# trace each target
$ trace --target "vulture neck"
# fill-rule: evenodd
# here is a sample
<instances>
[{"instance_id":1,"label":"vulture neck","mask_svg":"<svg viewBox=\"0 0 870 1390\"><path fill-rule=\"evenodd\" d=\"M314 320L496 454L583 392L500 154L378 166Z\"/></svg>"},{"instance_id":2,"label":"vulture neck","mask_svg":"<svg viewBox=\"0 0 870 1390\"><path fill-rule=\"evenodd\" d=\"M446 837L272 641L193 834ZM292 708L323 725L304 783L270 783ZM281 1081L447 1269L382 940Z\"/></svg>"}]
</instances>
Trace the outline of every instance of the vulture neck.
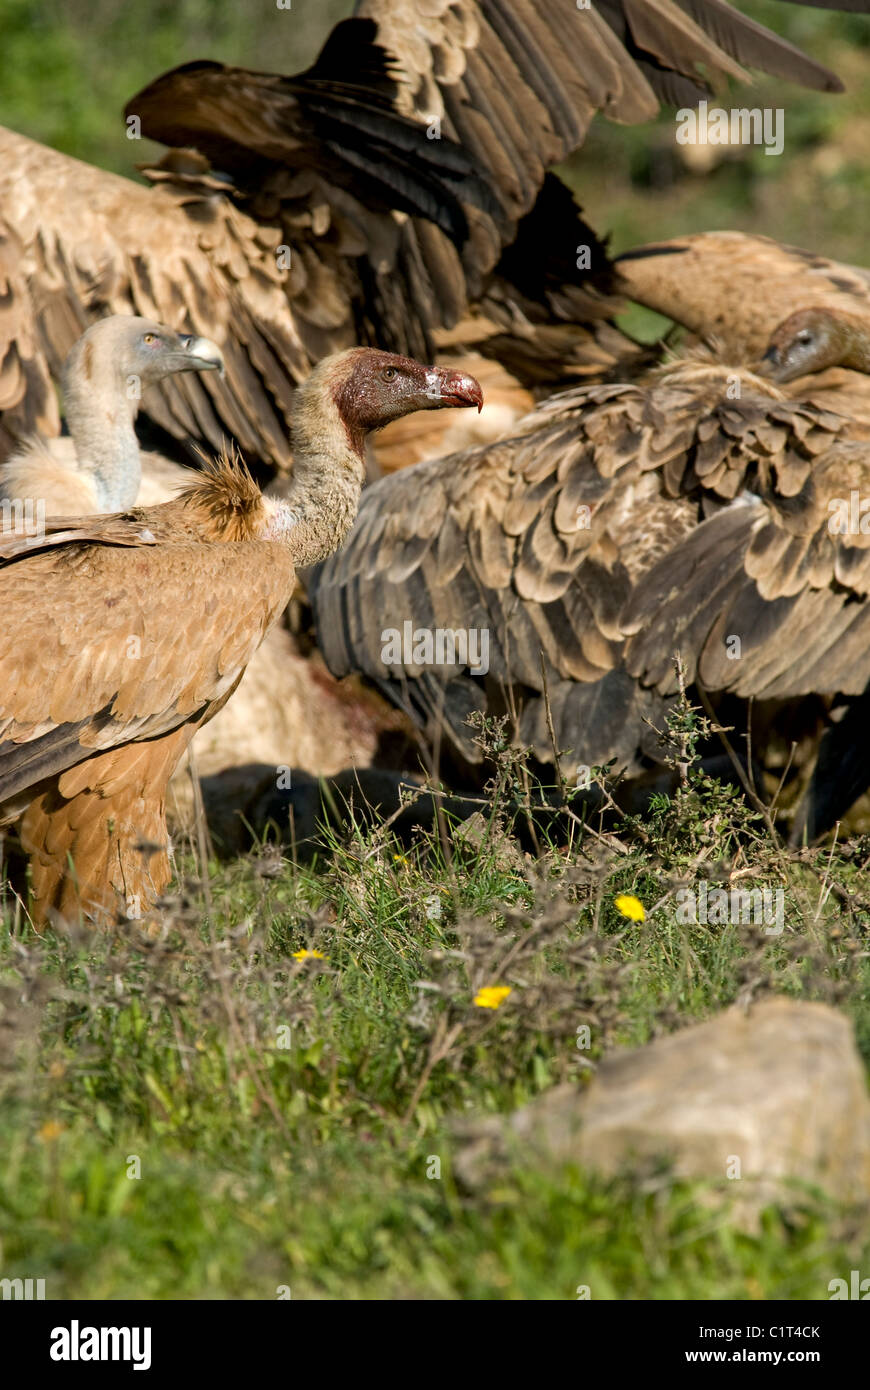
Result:
<instances>
[{"instance_id":1,"label":"vulture neck","mask_svg":"<svg viewBox=\"0 0 870 1390\"><path fill-rule=\"evenodd\" d=\"M303 384L296 393L292 430L293 474L282 510L287 528L286 539L292 548L295 565L305 567L320 562L340 546L353 526L365 477L364 438L347 427L331 395L310 381Z\"/></svg>"},{"instance_id":2,"label":"vulture neck","mask_svg":"<svg viewBox=\"0 0 870 1390\"><path fill-rule=\"evenodd\" d=\"M78 470L92 478L98 508L105 512L124 511L135 504L141 480L141 464L138 440L134 428L139 399L128 397L124 381L115 370L107 374L93 373L96 381L84 379L78 370L70 370L63 385L66 420L75 449Z\"/></svg>"},{"instance_id":3,"label":"vulture neck","mask_svg":"<svg viewBox=\"0 0 870 1390\"><path fill-rule=\"evenodd\" d=\"M870 335L866 321L857 316L841 311L831 315L836 319L838 331L839 352L834 364L864 373L870 373Z\"/></svg>"}]
</instances>

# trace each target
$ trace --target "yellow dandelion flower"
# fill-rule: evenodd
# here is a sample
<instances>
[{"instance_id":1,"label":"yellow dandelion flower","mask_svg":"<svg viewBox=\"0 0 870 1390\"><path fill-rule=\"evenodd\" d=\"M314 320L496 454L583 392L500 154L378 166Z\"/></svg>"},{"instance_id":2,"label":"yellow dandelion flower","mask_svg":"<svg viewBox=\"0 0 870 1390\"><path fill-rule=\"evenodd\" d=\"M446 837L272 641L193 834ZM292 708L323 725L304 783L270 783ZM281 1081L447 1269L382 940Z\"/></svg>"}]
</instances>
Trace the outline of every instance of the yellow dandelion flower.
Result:
<instances>
[{"instance_id":1,"label":"yellow dandelion flower","mask_svg":"<svg viewBox=\"0 0 870 1390\"><path fill-rule=\"evenodd\" d=\"M476 995L473 1002L478 1007L494 1009L498 1009L512 992L511 986L487 986L480 989Z\"/></svg>"},{"instance_id":2,"label":"yellow dandelion flower","mask_svg":"<svg viewBox=\"0 0 870 1390\"><path fill-rule=\"evenodd\" d=\"M300 961L311 959L326 959L325 955L316 949L301 949L293 954L293 958Z\"/></svg>"},{"instance_id":3,"label":"yellow dandelion flower","mask_svg":"<svg viewBox=\"0 0 870 1390\"><path fill-rule=\"evenodd\" d=\"M623 894L616 897L615 906L622 915L631 920L641 922L645 921L646 913L643 905L636 896Z\"/></svg>"},{"instance_id":4,"label":"yellow dandelion flower","mask_svg":"<svg viewBox=\"0 0 870 1390\"><path fill-rule=\"evenodd\" d=\"M401 864L407 864L407 858L403 855L393 853L393 858L394 862Z\"/></svg>"},{"instance_id":5,"label":"yellow dandelion flower","mask_svg":"<svg viewBox=\"0 0 870 1390\"><path fill-rule=\"evenodd\" d=\"M64 1126L60 1123L56 1121L47 1121L38 1132L38 1138L43 1142L48 1143L56 1141L64 1131Z\"/></svg>"}]
</instances>

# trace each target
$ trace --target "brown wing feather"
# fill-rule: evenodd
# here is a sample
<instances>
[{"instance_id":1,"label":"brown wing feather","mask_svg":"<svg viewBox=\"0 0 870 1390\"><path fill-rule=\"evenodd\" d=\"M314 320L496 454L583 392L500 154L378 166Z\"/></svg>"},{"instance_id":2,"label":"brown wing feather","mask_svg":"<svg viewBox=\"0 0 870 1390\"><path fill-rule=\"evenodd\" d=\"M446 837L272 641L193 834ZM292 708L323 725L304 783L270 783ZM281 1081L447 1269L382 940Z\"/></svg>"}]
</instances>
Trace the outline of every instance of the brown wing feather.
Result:
<instances>
[{"instance_id":1,"label":"brown wing feather","mask_svg":"<svg viewBox=\"0 0 870 1390\"><path fill-rule=\"evenodd\" d=\"M294 585L293 567L284 548L270 542L229 542L222 546L193 541L168 545L147 545L132 549L108 544L74 544L41 551L0 568L0 594L7 616L0 639L0 668L5 673L0 713L0 801L19 796L28 786L101 750L166 733L200 716L234 684L271 622L285 606Z\"/></svg>"},{"instance_id":2,"label":"brown wing feather","mask_svg":"<svg viewBox=\"0 0 870 1390\"><path fill-rule=\"evenodd\" d=\"M725 355L749 363L760 359L775 329L795 308L819 305L865 315L870 323L870 272L783 244L763 236L729 231L694 234L636 248L615 259L619 287L628 297L675 320L703 338L715 340Z\"/></svg>"},{"instance_id":3,"label":"brown wing feather","mask_svg":"<svg viewBox=\"0 0 870 1390\"><path fill-rule=\"evenodd\" d=\"M16 308L22 326L17 335L28 348L28 379L39 387L22 405L13 421L17 434L56 432L56 419L46 419L42 404L71 346L90 321L109 313L137 313L211 337L221 345L226 364L225 380L184 382L173 376L149 394L149 414L174 436L204 438L217 448L228 430L247 453L286 467L293 388L313 364L287 303L288 271L280 269L262 228L217 190L150 189L81 163L0 128L0 198L7 221L24 246L26 282L17 281Z\"/></svg>"},{"instance_id":4,"label":"brown wing feather","mask_svg":"<svg viewBox=\"0 0 870 1390\"><path fill-rule=\"evenodd\" d=\"M870 496L870 451L866 444L838 442L818 462L798 495L783 496L771 475L763 494L747 505L730 507L705 521L684 543L676 546L647 573L623 613L623 629L631 636L626 656L629 671L666 693L676 688L670 658L679 649L691 680L697 675L711 690L730 689L743 697L792 698L810 693L860 695L870 679L870 605L870 533L861 530L862 513L855 514L852 499Z\"/></svg>"},{"instance_id":5,"label":"brown wing feather","mask_svg":"<svg viewBox=\"0 0 870 1390\"><path fill-rule=\"evenodd\" d=\"M596 110L623 122L649 119L660 101L691 101L743 62L829 90L837 85L829 73L719 0L608 0L579 11L573 0L553 0L543 11L535 0L364 0L355 19L337 27L312 69L291 78L206 63L191 64L159 79L129 103L145 132L171 144L198 144L200 153L175 149L149 175L157 186L150 189L92 168L6 131L0 131L0 279L13 287L0 316L0 409L7 410L0 451L33 432L54 433L59 425L51 386L69 349L88 322L107 313L138 313L212 338L223 350L227 376L187 374L169 379L150 394L148 413L176 438L204 440L217 448L226 432L250 455L285 470L293 388L321 356L361 340L428 357L439 332L448 333L470 306L483 312L473 342L533 384L603 372L636 351L608 321L620 306L606 252L546 168L582 144ZM593 270L578 273L574 247L591 246ZM440 140L426 138L434 117L443 120Z\"/></svg>"},{"instance_id":6,"label":"brown wing feather","mask_svg":"<svg viewBox=\"0 0 870 1390\"><path fill-rule=\"evenodd\" d=\"M835 543L827 537L828 496L867 492L866 445L850 439L853 422L805 403L784 400L778 390L742 370L689 359L639 384L582 388L553 399L526 418L517 437L395 474L367 490L351 539L321 570L311 589L321 647L335 675L361 670L431 720L446 697L446 717L480 705L469 668L438 671L422 664L405 646L392 651L389 634L440 629L486 630L490 645L487 684L512 687L540 750L540 718L529 703L543 696L542 656L550 685L595 685L622 667L624 635L633 633L630 672L668 696L675 688L672 657L678 647L706 680L751 694L752 662L728 663L724 637L741 634L746 654L754 622L768 638L808 587L833 594L849 585L856 598L870 579L869 552L857 537ZM602 709L603 699L560 696L559 744L577 751L579 713ZM765 689L785 679L785 665L764 675ZM468 734L454 723L450 732L469 755ZM709 636L723 612L729 614L722 638ZM819 618L808 599L807 624Z\"/></svg>"}]
</instances>

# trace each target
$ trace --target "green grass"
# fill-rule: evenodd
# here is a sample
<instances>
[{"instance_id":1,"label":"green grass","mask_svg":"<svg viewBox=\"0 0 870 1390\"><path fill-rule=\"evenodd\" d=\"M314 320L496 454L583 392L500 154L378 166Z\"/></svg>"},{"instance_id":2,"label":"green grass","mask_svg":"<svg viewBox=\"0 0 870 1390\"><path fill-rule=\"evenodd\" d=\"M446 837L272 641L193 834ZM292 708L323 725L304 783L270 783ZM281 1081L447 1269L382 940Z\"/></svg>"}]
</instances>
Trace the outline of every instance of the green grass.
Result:
<instances>
[{"instance_id":1,"label":"green grass","mask_svg":"<svg viewBox=\"0 0 870 1390\"><path fill-rule=\"evenodd\" d=\"M454 829L444 844L433 830L404 849L383 832L326 832L319 861L304 868L261 852L186 879L150 929L113 936L72 932L34 937L9 902L0 959L0 1216L3 1277L45 1277L49 1298L274 1298L285 1287L297 1298L573 1298L582 1284L597 1298L826 1298L829 1279L870 1259L866 1230L820 1196L766 1217L755 1235L737 1230L704 1186L603 1179L573 1168L536 1169L518 1155L472 1191L453 1179L459 1121L515 1108L563 1080L581 1080L575 1029L590 1025L592 1062L616 1045L636 1045L714 1013L749 990L833 1001L851 1016L865 1057L870 1059L870 1005L865 944L870 908L861 886L870 846L854 841L839 854L785 855L760 818L729 790L699 777L609 838L575 822L567 843L544 843L536 860L518 853L499 820L515 772L507 764L496 777L482 833L473 847ZM676 920L674 893L680 882L752 864L745 884L785 884L787 928L777 939L756 928L683 925ZM626 920L613 904L619 893L635 893L650 911L643 923ZM512 993L497 1011L473 1003L482 985L508 985Z\"/></svg>"},{"instance_id":2,"label":"green grass","mask_svg":"<svg viewBox=\"0 0 870 1390\"><path fill-rule=\"evenodd\" d=\"M718 788L699 785L618 831L623 853L584 830L548 846L537 864L507 853L497 814L489 817L481 847L446 853L434 835L409 851L376 834L329 841L313 869L256 857L207 868L193 864L156 937L32 936L8 898L0 947L0 1277L46 1277L48 1297L274 1298L283 1286L296 1298L569 1298L584 1284L595 1298L826 1298L829 1279L870 1262L870 1246L847 1214L816 1200L786 1214L769 1211L757 1235L740 1234L701 1189L603 1181L575 1170L535 1171L517 1162L473 1194L453 1180L457 1117L508 1111L577 1073L576 1027L589 1021L595 1058L711 1015L750 988L832 1001L852 1018L864 1059L870 1061L865 870L870 846L854 839L832 855L784 856L765 828ZM636 130L597 121L567 173L594 226L612 234L613 247L720 226L763 232L859 263L867 263L870 21L765 1L742 7L841 72L849 90L837 98L762 82L735 103L786 106L786 147L780 159L745 150L704 175L689 172L675 155L672 115ZM293 0L292 11L209 0L131 6L118 0L5 0L0 13L0 121L82 158L128 174L148 149L131 151L120 116L126 99L165 68L199 57L291 72L310 62L331 24L350 9L349 0ZM752 867L755 883L786 887L788 930L775 941L735 928L687 927L676 922L672 891L701 867ZM635 892L652 911L644 925L627 923L612 906L618 892ZM496 1013L474 1007L477 986L510 983L513 993ZM663 321L636 313L630 325L655 338ZM293 959L301 948L322 950L324 961ZM442 1177L426 1178L436 1156Z\"/></svg>"}]
</instances>

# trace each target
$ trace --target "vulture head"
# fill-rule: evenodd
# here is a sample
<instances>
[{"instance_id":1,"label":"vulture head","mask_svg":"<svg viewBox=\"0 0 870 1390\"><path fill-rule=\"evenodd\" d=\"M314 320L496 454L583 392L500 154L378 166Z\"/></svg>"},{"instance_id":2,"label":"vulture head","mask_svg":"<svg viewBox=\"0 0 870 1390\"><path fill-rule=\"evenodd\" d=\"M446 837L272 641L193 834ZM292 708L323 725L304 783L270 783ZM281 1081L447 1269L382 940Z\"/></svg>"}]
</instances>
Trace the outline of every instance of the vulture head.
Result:
<instances>
[{"instance_id":1,"label":"vulture head","mask_svg":"<svg viewBox=\"0 0 870 1390\"><path fill-rule=\"evenodd\" d=\"M868 336L870 325L856 316L840 310L818 306L797 311L788 316L776 329L763 356L761 367L762 373L778 382L785 383L801 376L835 366L853 367L859 370L868 370Z\"/></svg>"},{"instance_id":2,"label":"vulture head","mask_svg":"<svg viewBox=\"0 0 870 1390\"><path fill-rule=\"evenodd\" d=\"M127 399L136 402L141 391L173 374L188 371L223 370L223 357L216 344L205 338L178 333L162 324L140 317L117 315L102 319L90 326L69 352L64 369L64 396L85 388L97 395L121 387Z\"/></svg>"},{"instance_id":3,"label":"vulture head","mask_svg":"<svg viewBox=\"0 0 870 1390\"><path fill-rule=\"evenodd\" d=\"M294 419L294 441L313 444L317 437L341 430L354 455L362 459L366 435L382 428L400 417L422 410L471 407L482 408L483 396L479 382L467 373L446 368L424 365L411 358L371 348L353 348L323 359L298 391Z\"/></svg>"},{"instance_id":4,"label":"vulture head","mask_svg":"<svg viewBox=\"0 0 870 1390\"><path fill-rule=\"evenodd\" d=\"M66 421L75 448L76 472L87 486L88 496L80 510L106 512L125 509L135 503L141 480L141 463L134 422L144 390L178 372L222 370L223 360L218 346L207 339L179 333L150 319L122 315L107 317L90 326L69 352L63 371L63 387ZM32 489L42 486L38 476L32 477Z\"/></svg>"}]
</instances>

